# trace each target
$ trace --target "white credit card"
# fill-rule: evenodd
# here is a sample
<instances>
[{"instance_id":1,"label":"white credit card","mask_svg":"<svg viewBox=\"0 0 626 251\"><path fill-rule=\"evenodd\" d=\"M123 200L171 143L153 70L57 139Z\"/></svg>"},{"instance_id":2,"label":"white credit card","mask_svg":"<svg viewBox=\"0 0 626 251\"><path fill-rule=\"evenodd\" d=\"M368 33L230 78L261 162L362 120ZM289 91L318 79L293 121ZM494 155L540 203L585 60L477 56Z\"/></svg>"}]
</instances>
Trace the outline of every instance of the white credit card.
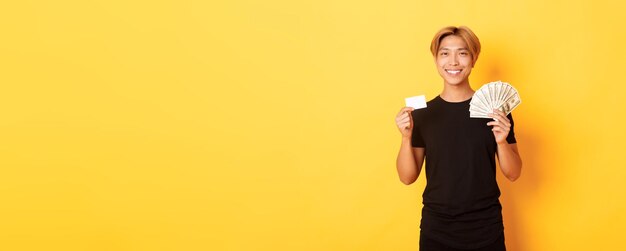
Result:
<instances>
[{"instance_id":1,"label":"white credit card","mask_svg":"<svg viewBox=\"0 0 626 251\"><path fill-rule=\"evenodd\" d=\"M416 96L405 98L406 106L416 108L414 109L419 109L426 108L427 106L426 100L424 95L419 95L421 96Z\"/></svg>"}]
</instances>

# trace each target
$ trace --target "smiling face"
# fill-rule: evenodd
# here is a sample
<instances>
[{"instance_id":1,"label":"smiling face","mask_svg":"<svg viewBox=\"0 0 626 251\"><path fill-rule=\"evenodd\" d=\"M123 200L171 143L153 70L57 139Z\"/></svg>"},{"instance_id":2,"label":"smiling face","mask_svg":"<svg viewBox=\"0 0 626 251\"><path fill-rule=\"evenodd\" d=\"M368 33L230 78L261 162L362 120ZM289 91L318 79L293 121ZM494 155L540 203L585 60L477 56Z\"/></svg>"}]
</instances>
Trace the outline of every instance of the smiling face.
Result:
<instances>
[{"instance_id":1,"label":"smiling face","mask_svg":"<svg viewBox=\"0 0 626 251\"><path fill-rule=\"evenodd\" d=\"M474 65L473 59L466 43L461 37L454 35L448 35L442 39L437 53L435 59L436 64L439 74L443 78L445 83L450 85L469 84L468 78Z\"/></svg>"}]
</instances>

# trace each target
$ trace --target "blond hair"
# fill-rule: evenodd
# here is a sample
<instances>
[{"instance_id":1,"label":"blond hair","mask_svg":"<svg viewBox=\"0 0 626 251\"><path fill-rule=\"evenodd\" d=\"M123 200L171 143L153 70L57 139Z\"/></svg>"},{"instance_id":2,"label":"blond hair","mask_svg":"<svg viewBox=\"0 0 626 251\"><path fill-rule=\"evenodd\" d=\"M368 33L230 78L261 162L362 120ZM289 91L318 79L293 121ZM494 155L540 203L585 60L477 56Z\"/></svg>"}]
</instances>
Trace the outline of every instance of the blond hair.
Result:
<instances>
[{"instance_id":1,"label":"blond hair","mask_svg":"<svg viewBox=\"0 0 626 251\"><path fill-rule=\"evenodd\" d=\"M475 63L480 53L481 47L480 42L478 38L468 27L464 26L454 27L456 26L449 26L443 28L437 32L433 39L431 43L430 50L434 57L437 57L437 53L439 49L441 41L447 36L454 35L460 37L467 45L471 55L474 63Z\"/></svg>"}]
</instances>

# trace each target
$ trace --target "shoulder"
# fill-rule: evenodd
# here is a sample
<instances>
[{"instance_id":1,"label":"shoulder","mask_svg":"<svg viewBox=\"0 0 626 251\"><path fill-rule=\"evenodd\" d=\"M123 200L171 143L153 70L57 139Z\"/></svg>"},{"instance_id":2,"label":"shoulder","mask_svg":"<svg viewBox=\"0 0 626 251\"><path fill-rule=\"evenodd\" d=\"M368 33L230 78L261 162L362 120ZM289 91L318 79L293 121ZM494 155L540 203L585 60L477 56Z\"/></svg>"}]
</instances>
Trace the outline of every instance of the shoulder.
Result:
<instances>
[{"instance_id":1,"label":"shoulder","mask_svg":"<svg viewBox=\"0 0 626 251\"><path fill-rule=\"evenodd\" d=\"M431 100L427 102L427 106L438 106L442 104L443 99L438 95L432 99Z\"/></svg>"}]
</instances>

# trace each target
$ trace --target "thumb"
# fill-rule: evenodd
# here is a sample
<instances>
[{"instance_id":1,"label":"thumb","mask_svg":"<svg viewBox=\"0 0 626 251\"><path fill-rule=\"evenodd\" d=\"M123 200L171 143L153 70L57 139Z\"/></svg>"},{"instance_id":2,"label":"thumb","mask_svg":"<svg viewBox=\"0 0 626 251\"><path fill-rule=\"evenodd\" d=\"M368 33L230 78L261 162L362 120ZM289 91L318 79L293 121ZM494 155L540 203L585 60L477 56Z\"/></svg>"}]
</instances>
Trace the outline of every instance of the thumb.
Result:
<instances>
[{"instance_id":1,"label":"thumb","mask_svg":"<svg viewBox=\"0 0 626 251\"><path fill-rule=\"evenodd\" d=\"M412 128L413 126L412 112L410 111L408 111L409 117L409 121L410 125L409 123L409 128Z\"/></svg>"}]
</instances>

